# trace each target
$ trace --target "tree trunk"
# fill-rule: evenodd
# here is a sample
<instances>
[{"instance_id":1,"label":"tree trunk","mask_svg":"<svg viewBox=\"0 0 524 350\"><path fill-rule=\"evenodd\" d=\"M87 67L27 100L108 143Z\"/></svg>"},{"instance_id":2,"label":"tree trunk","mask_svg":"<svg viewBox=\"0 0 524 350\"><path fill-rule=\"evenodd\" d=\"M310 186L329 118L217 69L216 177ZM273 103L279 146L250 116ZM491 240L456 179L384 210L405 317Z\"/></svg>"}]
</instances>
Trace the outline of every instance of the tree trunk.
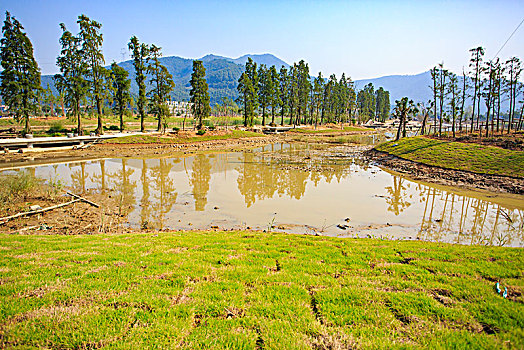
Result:
<instances>
[{"instance_id":1,"label":"tree trunk","mask_svg":"<svg viewBox=\"0 0 524 350\"><path fill-rule=\"evenodd\" d=\"M124 130L123 112L124 111L120 111L120 132L123 132Z\"/></svg>"},{"instance_id":2,"label":"tree trunk","mask_svg":"<svg viewBox=\"0 0 524 350\"><path fill-rule=\"evenodd\" d=\"M523 117L524 107L524 102L521 107L520 115L519 117L519 121L517 127L518 130L522 129L523 124L522 126L523 120L522 122Z\"/></svg>"},{"instance_id":3,"label":"tree trunk","mask_svg":"<svg viewBox=\"0 0 524 350\"><path fill-rule=\"evenodd\" d=\"M96 131L96 132L98 135L102 135L103 134L102 115L101 103L100 99L97 98L96 100L98 119L98 125Z\"/></svg>"},{"instance_id":4,"label":"tree trunk","mask_svg":"<svg viewBox=\"0 0 524 350\"><path fill-rule=\"evenodd\" d=\"M399 119L400 120L399 125L397 132L396 139L394 140L398 141L400 138L400 134L402 129L403 121L403 116L401 115Z\"/></svg>"},{"instance_id":5,"label":"tree trunk","mask_svg":"<svg viewBox=\"0 0 524 350\"><path fill-rule=\"evenodd\" d=\"M79 102L77 102L77 132L79 136L82 136L83 132L82 127L81 117L80 106Z\"/></svg>"}]
</instances>

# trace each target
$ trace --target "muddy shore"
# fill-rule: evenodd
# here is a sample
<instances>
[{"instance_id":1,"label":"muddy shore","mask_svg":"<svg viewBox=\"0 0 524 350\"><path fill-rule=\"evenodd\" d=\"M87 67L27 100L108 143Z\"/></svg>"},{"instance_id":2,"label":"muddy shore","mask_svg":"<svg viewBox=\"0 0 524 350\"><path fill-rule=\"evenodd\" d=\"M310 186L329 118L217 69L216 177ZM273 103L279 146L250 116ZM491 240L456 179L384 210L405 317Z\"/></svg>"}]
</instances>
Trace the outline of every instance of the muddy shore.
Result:
<instances>
[{"instance_id":1,"label":"muddy shore","mask_svg":"<svg viewBox=\"0 0 524 350\"><path fill-rule=\"evenodd\" d=\"M413 179L433 183L449 186L456 186L469 189L476 189L485 190L502 193L519 194L524 194L524 179L505 176L482 174L438 167L427 165L409 160L403 159L393 155L373 149L364 152L364 155L378 164L378 165L397 172Z\"/></svg>"},{"instance_id":2,"label":"muddy shore","mask_svg":"<svg viewBox=\"0 0 524 350\"><path fill-rule=\"evenodd\" d=\"M81 149L66 149L58 151L44 152L37 152L15 153L2 154L0 158L0 169L3 162L4 163L31 161L37 162L43 160L70 158L106 158L144 156L156 156L169 155L175 153L190 153L200 151L228 151L237 149L252 148L276 142L279 138L275 136L262 136L258 137L202 141L189 143L157 144L118 144L109 142L93 144Z\"/></svg>"}]
</instances>

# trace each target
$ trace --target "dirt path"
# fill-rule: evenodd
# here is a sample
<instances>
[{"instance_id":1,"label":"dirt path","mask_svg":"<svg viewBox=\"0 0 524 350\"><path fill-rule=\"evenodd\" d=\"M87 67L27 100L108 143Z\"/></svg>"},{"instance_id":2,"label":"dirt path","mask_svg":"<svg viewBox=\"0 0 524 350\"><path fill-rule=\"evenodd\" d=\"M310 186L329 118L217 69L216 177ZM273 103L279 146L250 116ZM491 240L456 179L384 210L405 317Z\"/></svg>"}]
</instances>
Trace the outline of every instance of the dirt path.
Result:
<instances>
[{"instance_id":1,"label":"dirt path","mask_svg":"<svg viewBox=\"0 0 524 350\"><path fill-rule=\"evenodd\" d=\"M524 179L504 176L481 174L432 166L400 158L386 153L372 149L364 152L364 155L384 167L408 176L413 179L450 186L457 186L472 189L479 189L505 193L520 194L524 194Z\"/></svg>"}]
</instances>

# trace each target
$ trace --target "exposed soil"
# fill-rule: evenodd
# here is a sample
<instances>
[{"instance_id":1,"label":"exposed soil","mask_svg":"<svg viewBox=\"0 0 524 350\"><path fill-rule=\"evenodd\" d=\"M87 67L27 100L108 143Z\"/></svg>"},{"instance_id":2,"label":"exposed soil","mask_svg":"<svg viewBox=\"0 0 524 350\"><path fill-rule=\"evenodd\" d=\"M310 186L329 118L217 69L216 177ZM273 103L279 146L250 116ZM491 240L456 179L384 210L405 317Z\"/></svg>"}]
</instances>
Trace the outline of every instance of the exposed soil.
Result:
<instances>
[{"instance_id":1,"label":"exposed soil","mask_svg":"<svg viewBox=\"0 0 524 350\"><path fill-rule=\"evenodd\" d=\"M201 141L189 143L167 143L145 144L116 144L108 143L92 144L87 147L80 149L71 149L60 151L43 152L13 153L2 154L0 158L0 165L4 162L29 161L36 162L49 159L72 158L99 158L144 156L167 155L175 153L189 153L198 151L229 150L249 148L255 147L275 142L276 136L262 136L260 137L253 137L232 139Z\"/></svg>"},{"instance_id":2,"label":"exposed soil","mask_svg":"<svg viewBox=\"0 0 524 350\"><path fill-rule=\"evenodd\" d=\"M109 190L105 193L89 192L81 194L85 198L99 205L99 209L87 203L79 201L69 205L42 213L18 218L4 222L0 221L0 232L15 234L42 234L65 235L109 233L123 233L133 230L126 226L128 208L121 204L121 200ZM70 201L75 198L66 195L53 198L26 198L27 205L21 204L11 207L8 212L3 212L5 216L29 211L29 204L38 205L43 208Z\"/></svg>"},{"instance_id":3,"label":"exposed soil","mask_svg":"<svg viewBox=\"0 0 524 350\"><path fill-rule=\"evenodd\" d=\"M387 153L372 149L364 152L364 155L381 165L387 168L398 172L404 174L413 179L435 183L450 186L456 186L474 189L480 189L498 192L517 194L524 194L524 179L505 176L482 174L464 171L442 168L428 165L400 158Z\"/></svg>"}]
</instances>

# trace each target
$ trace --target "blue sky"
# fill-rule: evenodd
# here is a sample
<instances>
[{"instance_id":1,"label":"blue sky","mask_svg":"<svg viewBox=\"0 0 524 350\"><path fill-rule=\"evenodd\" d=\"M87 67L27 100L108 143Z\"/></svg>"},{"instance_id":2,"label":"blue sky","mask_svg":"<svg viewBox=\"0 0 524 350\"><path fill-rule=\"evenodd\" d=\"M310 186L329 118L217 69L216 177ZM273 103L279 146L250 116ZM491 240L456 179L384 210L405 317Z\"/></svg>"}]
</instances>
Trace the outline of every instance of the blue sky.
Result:
<instances>
[{"instance_id":1,"label":"blue sky","mask_svg":"<svg viewBox=\"0 0 524 350\"><path fill-rule=\"evenodd\" d=\"M290 63L303 59L309 63L313 76L320 70L324 75L345 73L355 79L370 78L395 74L414 74L422 72L443 61L446 67L459 73L468 60L470 47L484 46L488 57L492 58L524 17L524 1L503 0L495 1L333 1L205 1L129 0L125 1L97 0L1 0L0 5L3 14L7 9L21 22L33 43L37 60L44 74L57 73L55 62L60 49L58 41L61 34L59 23L63 22L75 34L78 30L75 19L82 13L103 24L105 62L122 61L121 49L126 48L130 37L136 35L141 41L161 46L165 56L175 55L190 58L198 58L210 53L236 58L247 53L271 53ZM524 23L499 55L503 60L515 55L524 60ZM125 59L130 59L127 49Z\"/></svg>"}]
</instances>

